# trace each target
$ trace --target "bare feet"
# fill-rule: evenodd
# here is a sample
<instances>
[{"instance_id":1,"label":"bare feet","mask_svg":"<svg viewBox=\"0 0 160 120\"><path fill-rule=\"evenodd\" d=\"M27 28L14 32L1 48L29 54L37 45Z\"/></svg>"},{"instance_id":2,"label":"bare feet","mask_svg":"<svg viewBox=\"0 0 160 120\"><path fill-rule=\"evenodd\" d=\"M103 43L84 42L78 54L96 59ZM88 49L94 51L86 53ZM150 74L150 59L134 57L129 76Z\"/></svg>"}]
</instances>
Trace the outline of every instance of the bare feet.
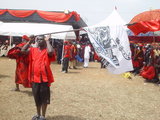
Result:
<instances>
[{"instance_id":1,"label":"bare feet","mask_svg":"<svg viewBox=\"0 0 160 120\"><path fill-rule=\"evenodd\" d=\"M20 89L18 88L14 88L16 89L12 89L12 91L18 91L19 93Z\"/></svg>"}]
</instances>

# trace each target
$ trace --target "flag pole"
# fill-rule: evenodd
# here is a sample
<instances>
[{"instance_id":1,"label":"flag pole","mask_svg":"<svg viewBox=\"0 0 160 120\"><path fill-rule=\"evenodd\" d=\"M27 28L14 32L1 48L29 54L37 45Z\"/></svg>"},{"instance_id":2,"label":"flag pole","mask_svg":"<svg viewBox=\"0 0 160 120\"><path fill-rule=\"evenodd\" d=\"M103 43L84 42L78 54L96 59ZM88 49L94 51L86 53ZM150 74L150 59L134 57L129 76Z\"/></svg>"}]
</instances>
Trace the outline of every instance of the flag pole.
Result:
<instances>
[{"instance_id":1,"label":"flag pole","mask_svg":"<svg viewBox=\"0 0 160 120\"><path fill-rule=\"evenodd\" d=\"M44 35L55 34L67 32L74 32L84 30L83 28L79 28L81 29L76 29L64 31L54 32L50 33L40 34L38 35ZM36 36L38 36L37 34Z\"/></svg>"}]
</instances>

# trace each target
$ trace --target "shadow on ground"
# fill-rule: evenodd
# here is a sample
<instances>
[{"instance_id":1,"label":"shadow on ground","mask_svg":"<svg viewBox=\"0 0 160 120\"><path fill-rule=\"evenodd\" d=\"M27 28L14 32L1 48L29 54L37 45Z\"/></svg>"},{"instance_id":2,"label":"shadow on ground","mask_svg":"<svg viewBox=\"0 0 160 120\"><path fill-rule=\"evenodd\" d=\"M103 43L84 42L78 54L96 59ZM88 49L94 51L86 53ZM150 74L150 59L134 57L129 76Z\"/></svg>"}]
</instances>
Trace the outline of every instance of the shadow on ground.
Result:
<instances>
[{"instance_id":1,"label":"shadow on ground","mask_svg":"<svg viewBox=\"0 0 160 120\"><path fill-rule=\"evenodd\" d=\"M27 90L23 91L20 91L20 92L28 95L29 96L33 96L32 91L28 91ZM52 89L51 92L50 90L51 94L53 93Z\"/></svg>"},{"instance_id":2,"label":"shadow on ground","mask_svg":"<svg viewBox=\"0 0 160 120\"><path fill-rule=\"evenodd\" d=\"M88 67L83 69L89 69L87 68L92 69L97 69L97 67L91 66ZM100 68L100 67L99 66L99 68Z\"/></svg>"},{"instance_id":3,"label":"shadow on ground","mask_svg":"<svg viewBox=\"0 0 160 120\"><path fill-rule=\"evenodd\" d=\"M52 116L47 117L47 120L85 120L87 119L76 117L76 116L62 115L57 115L59 116L50 117Z\"/></svg>"},{"instance_id":4,"label":"shadow on ground","mask_svg":"<svg viewBox=\"0 0 160 120\"><path fill-rule=\"evenodd\" d=\"M27 94L29 96L33 96L32 91L26 91L28 90L24 91L20 91L23 93Z\"/></svg>"},{"instance_id":5,"label":"shadow on ground","mask_svg":"<svg viewBox=\"0 0 160 120\"><path fill-rule=\"evenodd\" d=\"M70 71L66 74L77 74L81 72L71 71Z\"/></svg>"},{"instance_id":6,"label":"shadow on ground","mask_svg":"<svg viewBox=\"0 0 160 120\"><path fill-rule=\"evenodd\" d=\"M6 75L4 75L0 74L0 78L3 78L10 77L12 76Z\"/></svg>"}]
</instances>

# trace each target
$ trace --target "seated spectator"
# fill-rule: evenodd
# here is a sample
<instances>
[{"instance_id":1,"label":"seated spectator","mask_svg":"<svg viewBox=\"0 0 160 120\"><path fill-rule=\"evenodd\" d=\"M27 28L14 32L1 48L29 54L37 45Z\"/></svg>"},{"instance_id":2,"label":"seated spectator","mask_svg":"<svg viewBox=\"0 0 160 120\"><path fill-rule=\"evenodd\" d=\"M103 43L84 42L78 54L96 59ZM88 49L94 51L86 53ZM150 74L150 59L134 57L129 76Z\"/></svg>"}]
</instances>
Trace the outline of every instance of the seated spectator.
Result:
<instances>
[{"instance_id":1,"label":"seated spectator","mask_svg":"<svg viewBox=\"0 0 160 120\"><path fill-rule=\"evenodd\" d=\"M146 79L146 82L156 82L154 78L155 78L155 69L152 63L152 62L147 63L149 64L144 65L144 67L143 67L141 72L140 73L141 76Z\"/></svg>"}]
</instances>

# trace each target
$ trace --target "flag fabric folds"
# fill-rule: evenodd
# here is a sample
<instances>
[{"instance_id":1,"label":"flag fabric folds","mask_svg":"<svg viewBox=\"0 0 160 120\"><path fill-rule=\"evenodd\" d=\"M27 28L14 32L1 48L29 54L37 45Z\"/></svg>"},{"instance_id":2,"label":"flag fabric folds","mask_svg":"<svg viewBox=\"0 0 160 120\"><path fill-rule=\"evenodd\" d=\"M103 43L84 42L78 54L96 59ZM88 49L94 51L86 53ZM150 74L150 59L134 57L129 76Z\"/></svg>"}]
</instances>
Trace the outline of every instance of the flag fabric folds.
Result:
<instances>
[{"instance_id":1,"label":"flag fabric folds","mask_svg":"<svg viewBox=\"0 0 160 120\"><path fill-rule=\"evenodd\" d=\"M133 67L131 57L131 52L128 37L125 27L122 25L109 25L105 26L101 25L102 26L95 26L84 28L87 32L90 40L96 52L101 58L102 62L106 65L106 67L111 73L116 74L120 74L129 71L133 70Z\"/></svg>"}]
</instances>

